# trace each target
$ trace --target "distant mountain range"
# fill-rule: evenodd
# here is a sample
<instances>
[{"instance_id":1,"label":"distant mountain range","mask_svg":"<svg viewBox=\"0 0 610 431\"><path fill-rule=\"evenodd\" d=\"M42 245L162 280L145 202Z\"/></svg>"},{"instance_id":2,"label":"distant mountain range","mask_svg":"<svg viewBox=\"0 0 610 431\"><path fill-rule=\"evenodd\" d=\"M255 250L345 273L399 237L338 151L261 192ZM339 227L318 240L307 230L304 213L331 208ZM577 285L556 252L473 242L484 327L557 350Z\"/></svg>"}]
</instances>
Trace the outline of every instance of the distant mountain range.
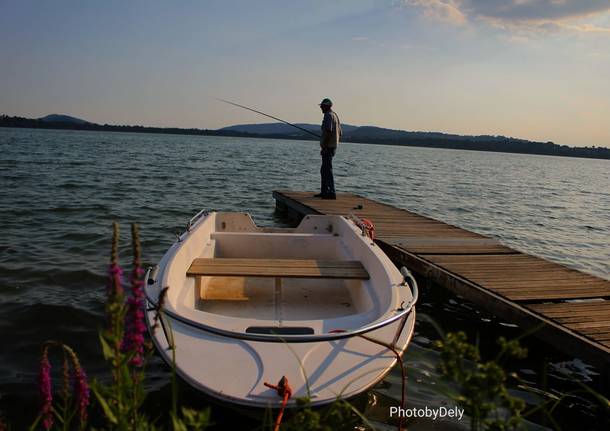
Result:
<instances>
[{"instance_id":1,"label":"distant mountain range","mask_svg":"<svg viewBox=\"0 0 610 431\"><path fill-rule=\"evenodd\" d=\"M517 142L533 142L522 139L500 136L486 135L472 136L442 133L438 132L407 131L384 128L373 126L357 126L342 124L343 136L343 140L354 141L363 139L386 140L402 140L427 139L465 141L502 141L509 140ZM262 124L244 124L225 127L217 130L227 132L233 132L253 134L276 135L288 135L301 138L308 137L308 134L283 123L264 123ZM294 123L300 127L318 134L320 133L320 124L298 123Z\"/></svg>"},{"instance_id":2,"label":"distant mountain range","mask_svg":"<svg viewBox=\"0 0 610 431\"><path fill-rule=\"evenodd\" d=\"M600 147L570 147L549 142L537 142L511 137L486 135L468 136L435 132L406 131L370 126L356 126L344 124L342 142L408 146L516 153L610 159L610 148ZM177 134L282 139L314 140L317 139L309 134L282 123L250 124L235 125L215 130L191 128L192 129L102 124L93 123L86 120L63 114L53 114L37 119L33 119L4 115L0 115L0 127L61 129L117 132ZM297 123L297 125L316 134L321 133L319 124Z\"/></svg>"},{"instance_id":3,"label":"distant mountain range","mask_svg":"<svg viewBox=\"0 0 610 431\"><path fill-rule=\"evenodd\" d=\"M307 136L308 134L286 124L282 123L263 123L259 124L244 124L225 127L217 130L222 131L270 135L275 134L301 136ZM296 125L317 134L320 134L320 124L296 123L294 124ZM353 132L360 127L344 124L341 125L344 132Z\"/></svg>"},{"instance_id":4,"label":"distant mountain range","mask_svg":"<svg viewBox=\"0 0 610 431\"><path fill-rule=\"evenodd\" d=\"M63 114L51 114L37 119L43 122L56 123L63 123L84 124L93 124L82 119L67 115Z\"/></svg>"}]
</instances>

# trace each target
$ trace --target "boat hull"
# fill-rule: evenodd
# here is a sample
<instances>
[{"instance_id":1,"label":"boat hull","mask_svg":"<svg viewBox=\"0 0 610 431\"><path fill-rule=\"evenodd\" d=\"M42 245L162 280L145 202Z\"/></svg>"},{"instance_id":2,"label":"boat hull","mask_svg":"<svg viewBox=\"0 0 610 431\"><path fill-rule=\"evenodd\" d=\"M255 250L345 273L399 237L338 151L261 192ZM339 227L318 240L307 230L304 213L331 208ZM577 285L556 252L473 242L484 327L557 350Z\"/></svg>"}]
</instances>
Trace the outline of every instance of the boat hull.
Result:
<instances>
[{"instance_id":1,"label":"boat hull","mask_svg":"<svg viewBox=\"0 0 610 431\"><path fill-rule=\"evenodd\" d=\"M207 395L227 404L254 409L279 407L282 399L264 383L275 384L285 376L293 391L287 407L295 407L297 398L308 397L312 406L322 406L341 398L351 398L365 391L384 378L397 362L396 354L402 355L410 342L415 324L414 296L398 271L384 254L350 222L341 217L320 216L311 218L295 230L266 232L247 221L220 214L213 221L206 217L168 251L159 264L159 276L148 285L146 320L153 341L161 356L183 380ZM259 259L265 257L293 259L303 257L317 262L334 257L347 261L360 260L370 277L362 280L330 280L328 274L302 281L293 281L294 270L284 277L273 275L275 282L267 286L258 273L256 277L242 277L241 290L225 279L204 274L199 281L184 275L187 264L197 258L233 258L242 264L245 257ZM154 328L157 311L152 305L158 302L163 287L168 287L160 325ZM258 335L263 327L288 334L306 328L311 335ZM371 327L364 335L357 331ZM219 227L226 230L220 234L216 233ZM286 249L291 243L300 245Z\"/></svg>"}]
</instances>

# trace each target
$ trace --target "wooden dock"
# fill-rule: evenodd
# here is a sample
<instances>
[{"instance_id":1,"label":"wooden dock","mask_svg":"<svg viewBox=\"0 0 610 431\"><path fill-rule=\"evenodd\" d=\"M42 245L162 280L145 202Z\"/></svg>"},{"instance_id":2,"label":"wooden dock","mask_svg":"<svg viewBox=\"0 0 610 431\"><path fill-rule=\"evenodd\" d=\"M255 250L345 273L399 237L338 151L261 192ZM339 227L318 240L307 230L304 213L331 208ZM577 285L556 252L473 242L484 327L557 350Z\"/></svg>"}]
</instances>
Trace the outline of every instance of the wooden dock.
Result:
<instances>
[{"instance_id":1,"label":"wooden dock","mask_svg":"<svg viewBox=\"0 0 610 431\"><path fill-rule=\"evenodd\" d=\"M273 191L277 209L299 219L308 214L354 215L371 220L374 224L377 243L397 265L405 265L423 277L451 290L485 309L527 330L536 329L534 334L561 350L596 365L604 373L610 372L610 282L509 248L495 240L436 220L350 193L339 193L336 200L324 200L313 197L314 192Z\"/></svg>"}]
</instances>

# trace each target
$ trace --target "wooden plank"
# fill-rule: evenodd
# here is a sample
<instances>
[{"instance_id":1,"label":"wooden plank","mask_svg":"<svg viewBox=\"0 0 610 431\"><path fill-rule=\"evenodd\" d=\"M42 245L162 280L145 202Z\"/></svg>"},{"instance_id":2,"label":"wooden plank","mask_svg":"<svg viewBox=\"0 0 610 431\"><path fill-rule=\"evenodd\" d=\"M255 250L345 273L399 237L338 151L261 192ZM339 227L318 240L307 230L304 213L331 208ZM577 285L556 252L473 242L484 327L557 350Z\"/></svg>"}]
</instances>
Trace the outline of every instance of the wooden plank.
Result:
<instances>
[{"instance_id":1,"label":"wooden plank","mask_svg":"<svg viewBox=\"0 0 610 431\"><path fill-rule=\"evenodd\" d=\"M603 280L592 278L583 274L561 272L561 270L551 271L545 268L530 268L525 272L520 271L518 272L509 267L499 268L466 268L459 266L460 272L467 274L479 274L498 281L509 280L535 281L542 280L557 281L555 282L564 281L570 283L577 282L583 284L587 283L592 284L599 284L608 286L608 282ZM438 265L450 267L454 265L444 265L440 264Z\"/></svg>"},{"instance_id":2,"label":"wooden plank","mask_svg":"<svg viewBox=\"0 0 610 431\"><path fill-rule=\"evenodd\" d=\"M479 276L495 282L500 285L504 282L519 281L528 281L534 283L541 281L548 281L548 284L566 284L575 283L583 285L593 285L608 286L608 283L602 280L592 279L586 276L580 276L576 274L563 274L556 272L552 272L545 270L539 270L533 269L529 271L518 274L512 274L510 268L500 269L486 269L482 268L475 270L468 270L460 268L463 274L468 275Z\"/></svg>"},{"instance_id":3,"label":"wooden plank","mask_svg":"<svg viewBox=\"0 0 610 431\"><path fill-rule=\"evenodd\" d=\"M597 292L571 292L567 291L551 292L538 292L534 293L526 291L514 292L504 292L495 290L494 292L501 295L510 300L517 302L530 303L535 302L557 300L591 299L598 298Z\"/></svg>"},{"instance_id":4,"label":"wooden plank","mask_svg":"<svg viewBox=\"0 0 610 431\"><path fill-rule=\"evenodd\" d=\"M570 318L576 316L585 316L589 315L596 316L610 316L609 300L596 300L582 301L573 301L549 303L535 304L528 305L528 308L540 313L557 318L565 317Z\"/></svg>"},{"instance_id":5,"label":"wooden plank","mask_svg":"<svg viewBox=\"0 0 610 431\"><path fill-rule=\"evenodd\" d=\"M606 313L593 314L589 315L585 315L579 314L571 316L554 316L547 313L542 313L542 314L559 322L567 324L568 323L595 322L605 318L610 318L610 314Z\"/></svg>"},{"instance_id":6,"label":"wooden plank","mask_svg":"<svg viewBox=\"0 0 610 431\"><path fill-rule=\"evenodd\" d=\"M399 265L405 265L413 271L450 290L472 302L481 306L490 312L526 328L537 328L533 335L553 344L563 350L581 357L601 367L607 367L610 360L610 347L596 341L577 331L573 331L555 321L528 309L523 305L510 300L494 292L472 283L464 278L450 273L420 257L384 243L380 241L379 245L392 260Z\"/></svg>"},{"instance_id":7,"label":"wooden plank","mask_svg":"<svg viewBox=\"0 0 610 431\"><path fill-rule=\"evenodd\" d=\"M576 292L581 291L596 295L597 298L604 298L610 296L604 286L600 285L580 285L576 283L556 282L549 280L546 284L542 281L538 282L531 282L514 280L506 283L502 283L494 282L484 278L471 277L466 274L460 274L468 279L473 280L480 285L500 291L513 291L524 290L539 291L558 292L562 291L569 292Z\"/></svg>"},{"instance_id":8,"label":"wooden plank","mask_svg":"<svg viewBox=\"0 0 610 431\"><path fill-rule=\"evenodd\" d=\"M577 331L590 338L599 342L605 341L610 334L610 301L592 301L588 302L565 302L553 304L532 304L527 307L539 313L564 325L572 330Z\"/></svg>"},{"instance_id":9,"label":"wooden plank","mask_svg":"<svg viewBox=\"0 0 610 431\"><path fill-rule=\"evenodd\" d=\"M610 282L531 256L520 254L499 256L489 255L452 256L446 255L425 255L426 259L452 273L457 274L479 285L499 293L508 298L517 301L561 299L596 298L610 297Z\"/></svg>"},{"instance_id":10,"label":"wooden plank","mask_svg":"<svg viewBox=\"0 0 610 431\"><path fill-rule=\"evenodd\" d=\"M594 311L596 312L582 313L577 313L564 315L560 314L554 314L550 313L540 312L542 314L558 321L573 322L587 321L596 320L607 318L610 314L606 311Z\"/></svg>"},{"instance_id":11,"label":"wooden plank","mask_svg":"<svg viewBox=\"0 0 610 431\"><path fill-rule=\"evenodd\" d=\"M610 330L607 328L597 328L593 329L583 329L579 331L584 334L586 336L596 341L605 341L609 339L610 339Z\"/></svg>"},{"instance_id":12,"label":"wooden plank","mask_svg":"<svg viewBox=\"0 0 610 431\"><path fill-rule=\"evenodd\" d=\"M601 337L603 336L610 335L610 329L606 327L599 327L597 328L582 328L581 332L593 338L597 339L597 337Z\"/></svg>"},{"instance_id":13,"label":"wooden plank","mask_svg":"<svg viewBox=\"0 0 610 431\"><path fill-rule=\"evenodd\" d=\"M589 301L585 302L573 302L551 303L532 304L527 307L538 312L544 313L548 315L571 316L577 313L583 313L600 312L610 314L610 301Z\"/></svg>"},{"instance_id":14,"label":"wooden plank","mask_svg":"<svg viewBox=\"0 0 610 431\"><path fill-rule=\"evenodd\" d=\"M287 277L310 278L356 279L369 279L369 274L359 261L320 260L269 259L243 259L221 258L196 258L187 271L187 276L230 276L253 277Z\"/></svg>"},{"instance_id":15,"label":"wooden plank","mask_svg":"<svg viewBox=\"0 0 610 431\"><path fill-rule=\"evenodd\" d=\"M469 237L465 236L455 237L449 237L445 235L439 236L423 236L401 237L390 241L391 244L407 249L418 254L503 254L507 253L512 254L517 252L503 245L495 239L482 237Z\"/></svg>"},{"instance_id":16,"label":"wooden plank","mask_svg":"<svg viewBox=\"0 0 610 431\"><path fill-rule=\"evenodd\" d=\"M206 266L210 265L221 266L239 266L244 267L248 266L257 267L276 267L283 268L287 267L300 268L363 268L361 262L357 261L331 260L297 259L271 259L263 258L259 259L247 258L197 258L192 261L192 266Z\"/></svg>"},{"instance_id":17,"label":"wooden plank","mask_svg":"<svg viewBox=\"0 0 610 431\"><path fill-rule=\"evenodd\" d=\"M187 272L187 276L230 276L253 277L278 277L301 278L318 278L341 279L368 279L368 274L361 271L355 271L352 269L333 269L323 268L317 269L295 268L233 267L234 268L224 267L209 266L207 267L199 267L191 269Z\"/></svg>"},{"instance_id":18,"label":"wooden plank","mask_svg":"<svg viewBox=\"0 0 610 431\"><path fill-rule=\"evenodd\" d=\"M610 329L610 320L593 320L595 321L577 322L571 322L559 321L569 328L578 329L589 329L606 328Z\"/></svg>"}]
</instances>

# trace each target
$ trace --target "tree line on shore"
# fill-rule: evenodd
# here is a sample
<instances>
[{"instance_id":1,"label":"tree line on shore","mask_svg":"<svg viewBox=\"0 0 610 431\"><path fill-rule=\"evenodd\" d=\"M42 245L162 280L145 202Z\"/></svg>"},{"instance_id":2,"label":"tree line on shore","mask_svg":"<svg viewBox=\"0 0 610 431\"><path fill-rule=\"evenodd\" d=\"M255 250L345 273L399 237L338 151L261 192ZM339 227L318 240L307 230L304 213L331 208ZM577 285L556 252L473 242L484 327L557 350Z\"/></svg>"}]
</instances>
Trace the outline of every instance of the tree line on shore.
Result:
<instances>
[{"instance_id":1,"label":"tree line on shore","mask_svg":"<svg viewBox=\"0 0 610 431\"><path fill-rule=\"evenodd\" d=\"M360 135L351 137L347 134L344 138L345 142L438 148L515 153L604 159L610 159L610 148L590 146L582 147L570 147L566 145L559 145L552 142L537 142L505 137L456 137L440 134L434 137L419 136L403 137L385 137ZM160 127L100 124L86 122L80 123L64 121L46 121L15 116L1 115L0 120L0 127L97 131L141 133L153 133L187 135L222 136L258 138L311 140L316 138L307 135L255 133L231 130L221 130L190 128Z\"/></svg>"}]
</instances>

